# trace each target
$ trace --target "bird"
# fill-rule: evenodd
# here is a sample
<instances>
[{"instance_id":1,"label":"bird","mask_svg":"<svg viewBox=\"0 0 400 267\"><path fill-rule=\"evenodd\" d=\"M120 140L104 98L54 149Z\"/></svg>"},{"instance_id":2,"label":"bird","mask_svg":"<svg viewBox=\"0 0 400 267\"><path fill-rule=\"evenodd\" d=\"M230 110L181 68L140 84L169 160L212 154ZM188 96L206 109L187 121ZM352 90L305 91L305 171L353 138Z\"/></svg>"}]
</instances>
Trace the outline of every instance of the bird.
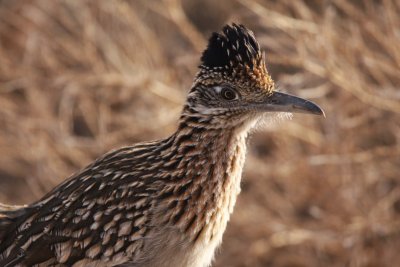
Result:
<instances>
[{"instance_id":1,"label":"bird","mask_svg":"<svg viewBox=\"0 0 400 267\"><path fill-rule=\"evenodd\" d=\"M266 66L266 57L252 31L240 24L231 23L224 26L221 31L212 33L201 56L197 74L187 95L175 132L164 139L139 143L109 152L99 158L61 183L35 203L22 206L0 205L0 266L117 266L206 267L212 264L215 252L222 242L222 237L234 208L239 192L249 133L267 116L291 113L301 113L324 115L323 110L315 103L277 90Z\"/></svg>"}]
</instances>

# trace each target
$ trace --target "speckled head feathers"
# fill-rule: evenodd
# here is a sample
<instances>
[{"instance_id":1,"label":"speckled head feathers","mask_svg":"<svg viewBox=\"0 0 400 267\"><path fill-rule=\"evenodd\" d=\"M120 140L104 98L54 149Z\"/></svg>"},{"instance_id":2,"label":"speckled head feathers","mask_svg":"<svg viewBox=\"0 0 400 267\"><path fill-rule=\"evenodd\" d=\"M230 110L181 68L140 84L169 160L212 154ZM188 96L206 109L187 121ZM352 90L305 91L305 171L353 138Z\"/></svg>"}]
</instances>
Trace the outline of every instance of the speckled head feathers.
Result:
<instances>
[{"instance_id":1,"label":"speckled head feathers","mask_svg":"<svg viewBox=\"0 0 400 267\"><path fill-rule=\"evenodd\" d=\"M196 81L205 85L224 82L224 81L234 83L249 89L254 87L263 89L267 92L272 92L273 86L273 81L267 71L265 64L265 58L255 37L252 31L241 25L232 24L224 26L221 33L213 33L209 40L208 46L202 55L200 69Z\"/></svg>"}]
</instances>

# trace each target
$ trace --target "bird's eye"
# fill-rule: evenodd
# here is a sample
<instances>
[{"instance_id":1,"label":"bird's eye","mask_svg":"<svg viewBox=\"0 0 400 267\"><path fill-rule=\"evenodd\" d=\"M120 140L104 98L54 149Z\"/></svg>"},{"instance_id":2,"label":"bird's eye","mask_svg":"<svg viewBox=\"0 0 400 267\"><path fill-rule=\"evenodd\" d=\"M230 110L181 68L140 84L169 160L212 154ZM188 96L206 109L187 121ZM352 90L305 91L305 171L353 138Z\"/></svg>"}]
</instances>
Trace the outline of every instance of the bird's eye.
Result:
<instances>
[{"instance_id":1,"label":"bird's eye","mask_svg":"<svg viewBox=\"0 0 400 267\"><path fill-rule=\"evenodd\" d=\"M236 92L229 88L223 88L220 93L222 97L226 100L233 100L237 98L237 96Z\"/></svg>"}]
</instances>

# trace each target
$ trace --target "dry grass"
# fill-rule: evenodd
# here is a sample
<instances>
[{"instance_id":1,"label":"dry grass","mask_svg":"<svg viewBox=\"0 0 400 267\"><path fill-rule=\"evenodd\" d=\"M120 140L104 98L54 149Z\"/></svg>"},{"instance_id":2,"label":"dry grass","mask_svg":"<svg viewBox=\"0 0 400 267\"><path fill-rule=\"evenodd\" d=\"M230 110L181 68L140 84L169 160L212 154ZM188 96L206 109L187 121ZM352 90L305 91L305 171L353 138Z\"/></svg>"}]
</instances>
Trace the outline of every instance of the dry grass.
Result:
<instances>
[{"instance_id":1,"label":"dry grass","mask_svg":"<svg viewBox=\"0 0 400 267\"><path fill-rule=\"evenodd\" d=\"M327 119L296 115L292 121L255 133L252 138L243 183L243 189L215 266L391 266L400 260L400 91L400 6L397 0L357 1L259 1L248 0L228 1L182 1L176 0L154 1L61 1L49 0L22 1L2 0L0 7L0 202L20 204L36 200L66 177L109 149L139 141L162 137L173 131L187 90L196 71L199 55L211 30L217 30L225 23L233 21L243 23L253 29L267 53L269 68L280 88L314 100L326 110Z\"/></svg>"}]
</instances>

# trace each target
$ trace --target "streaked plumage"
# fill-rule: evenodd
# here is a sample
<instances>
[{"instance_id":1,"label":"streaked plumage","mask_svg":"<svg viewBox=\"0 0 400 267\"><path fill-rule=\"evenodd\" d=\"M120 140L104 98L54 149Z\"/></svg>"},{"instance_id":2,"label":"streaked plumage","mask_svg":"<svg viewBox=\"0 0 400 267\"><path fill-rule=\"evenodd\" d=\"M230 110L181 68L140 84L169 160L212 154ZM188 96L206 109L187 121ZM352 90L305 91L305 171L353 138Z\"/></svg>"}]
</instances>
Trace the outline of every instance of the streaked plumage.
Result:
<instances>
[{"instance_id":1,"label":"streaked plumage","mask_svg":"<svg viewBox=\"0 0 400 267\"><path fill-rule=\"evenodd\" d=\"M182 112L177 131L172 135L162 140L137 144L108 153L58 186L36 203L22 207L0 206L0 266L150 266L189 266L198 267L210 265L216 248L220 243L240 189L240 180L246 152L246 138L249 131L258 121L264 112L272 111L299 112L322 114L321 109L311 102L274 91L274 84L266 69L264 56L252 32L240 25L224 26L223 33L214 33L201 59L200 71L197 75Z\"/></svg>"}]
</instances>

